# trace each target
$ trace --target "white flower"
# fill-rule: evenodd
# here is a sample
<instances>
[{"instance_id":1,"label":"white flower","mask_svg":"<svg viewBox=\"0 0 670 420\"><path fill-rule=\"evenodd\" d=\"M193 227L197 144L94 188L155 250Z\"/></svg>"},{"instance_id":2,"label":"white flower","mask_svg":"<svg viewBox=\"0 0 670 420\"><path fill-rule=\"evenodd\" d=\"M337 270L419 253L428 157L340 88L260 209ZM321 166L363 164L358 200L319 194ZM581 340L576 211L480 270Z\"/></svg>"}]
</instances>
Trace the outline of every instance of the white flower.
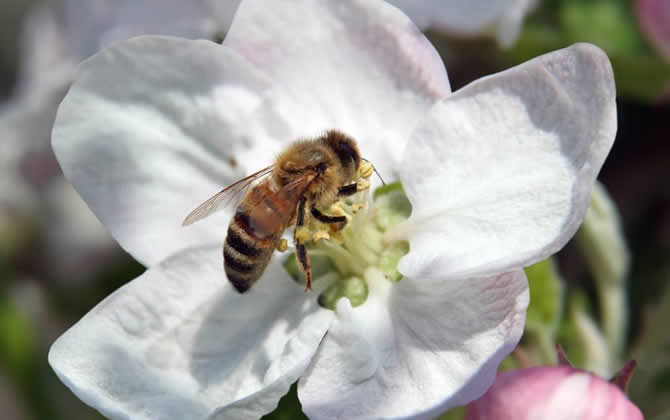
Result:
<instances>
[{"instance_id":1,"label":"white flower","mask_svg":"<svg viewBox=\"0 0 670 420\"><path fill-rule=\"evenodd\" d=\"M288 8L283 1L244 1L222 46L209 42L145 36L118 44L82 64L78 78L59 109L52 142L65 174L122 246L149 269L145 273L104 300L53 345L48 359L58 375L80 398L112 419L251 419L270 411L295 380L304 411L312 418L427 418L480 396L491 385L499 361L514 348L522 333L529 292L522 267L555 253L574 234L588 206L591 187L613 141L616 125L613 78L607 57L594 46L579 45L544 56L503 73L482 79L451 95L444 67L433 47L403 13L381 1L297 0ZM184 229L180 223L193 206L227 184L272 162L274 154L296 138L312 137L334 127L357 139L364 154L386 178L401 178L412 206L411 217L386 238L408 239L411 250L400 262L401 281L386 281L375 261L357 271L369 288L366 301L357 307L340 298L334 312L316 304L317 293L305 294L276 259L248 293L238 295L225 279L220 249L233 208ZM365 243L371 239L354 233L353 239ZM370 261L351 249L350 257ZM365 217L363 229L375 228Z\"/></svg>"},{"instance_id":2,"label":"white flower","mask_svg":"<svg viewBox=\"0 0 670 420\"><path fill-rule=\"evenodd\" d=\"M45 231L48 248L55 251L56 257L47 259L56 267L49 267L70 280L74 274L87 279L81 264L73 269L72 258L76 253L79 260L86 258L90 260L91 250L109 250L114 242L71 186L63 181L49 145L51 132L57 108L75 75L77 64L104 46L116 41L147 33L167 34L197 38L214 37L216 31L225 32L229 23L213 12L211 0L200 0L185 2L178 0L145 0L140 2L133 0L54 0L32 11L24 26L22 45L21 69L14 96L0 107L0 130L2 134L0 151L0 233L18 224L18 218L39 219Z\"/></svg>"},{"instance_id":3,"label":"white flower","mask_svg":"<svg viewBox=\"0 0 670 420\"><path fill-rule=\"evenodd\" d=\"M461 0L388 0L401 9L422 29L431 28L455 35L469 37L487 35L495 38L501 46L510 47L519 36L523 19L537 4L539 0L471 0L467 1Z\"/></svg>"}]
</instances>

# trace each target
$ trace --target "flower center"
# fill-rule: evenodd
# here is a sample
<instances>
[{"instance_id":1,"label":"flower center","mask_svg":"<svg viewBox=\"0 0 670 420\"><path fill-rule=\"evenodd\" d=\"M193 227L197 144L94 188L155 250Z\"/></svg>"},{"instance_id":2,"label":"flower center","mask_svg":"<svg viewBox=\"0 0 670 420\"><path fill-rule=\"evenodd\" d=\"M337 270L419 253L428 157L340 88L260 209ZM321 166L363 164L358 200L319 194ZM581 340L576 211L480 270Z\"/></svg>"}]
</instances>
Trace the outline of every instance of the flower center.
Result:
<instances>
[{"instance_id":1,"label":"flower center","mask_svg":"<svg viewBox=\"0 0 670 420\"><path fill-rule=\"evenodd\" d=\"M313 219L296 235L301 235L306 241L311 262L315 288L319 294L318 303L325 308L334 309L337 301L343 297L348 298L353 306L361 305L368 297L368 285L382 276L392 283L401 280L402 276L397 269L398 262L410 249L407 241L391 242L385 239L385 233L408 218L411 211L411 206L399 182L376 188L371 201L369 188L350 197L340 200L327 209L327 214L345 215L348 221L344 229L338 230ZM283 263L286 269L296 281L304 283L304 277L298 268L294 253Z\"/></svg>"}]
</instances>

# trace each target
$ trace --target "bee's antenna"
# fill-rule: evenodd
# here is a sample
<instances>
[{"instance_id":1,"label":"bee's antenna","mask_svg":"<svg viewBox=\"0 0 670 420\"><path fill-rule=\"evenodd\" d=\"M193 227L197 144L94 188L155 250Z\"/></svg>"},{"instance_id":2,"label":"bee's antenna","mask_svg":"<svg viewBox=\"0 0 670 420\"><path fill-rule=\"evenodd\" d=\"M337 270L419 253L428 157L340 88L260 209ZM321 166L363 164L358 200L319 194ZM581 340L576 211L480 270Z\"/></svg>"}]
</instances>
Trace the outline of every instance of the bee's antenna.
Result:
<instances>
[{"instance_id":1,"label":"bee's antenna","mask_svg":"<svg viewBox=\"0 0 670 420\"><path fill-rule=\"evenodd\" d=\"M383 185L385 186L386 184L385 182L379 173L376 169L374 165L368 160L364 158L361 159L365 161L368 163L372 166L373 170L379 178Z\"/></svg>"}]
</instances>

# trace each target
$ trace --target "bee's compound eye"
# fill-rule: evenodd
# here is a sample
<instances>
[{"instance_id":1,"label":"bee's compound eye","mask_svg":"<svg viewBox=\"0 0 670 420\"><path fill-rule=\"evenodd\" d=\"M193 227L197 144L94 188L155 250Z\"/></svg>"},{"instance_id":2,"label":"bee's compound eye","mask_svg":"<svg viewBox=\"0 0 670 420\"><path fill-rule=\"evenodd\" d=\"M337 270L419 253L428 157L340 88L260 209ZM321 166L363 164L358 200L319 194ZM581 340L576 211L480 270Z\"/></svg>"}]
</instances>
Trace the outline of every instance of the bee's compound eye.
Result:
<instances>
[{"instance_id":1,"label":"bee's compound eye","mask_svg":"<svg viewBox=\"0 0 670 420\"><path fill-rule=\"evenodd\" d=\"M324 173L328 166L327 165L325 162L320 162L316 167L316 171L320 174Z\"/></svg>"}]
</instances>

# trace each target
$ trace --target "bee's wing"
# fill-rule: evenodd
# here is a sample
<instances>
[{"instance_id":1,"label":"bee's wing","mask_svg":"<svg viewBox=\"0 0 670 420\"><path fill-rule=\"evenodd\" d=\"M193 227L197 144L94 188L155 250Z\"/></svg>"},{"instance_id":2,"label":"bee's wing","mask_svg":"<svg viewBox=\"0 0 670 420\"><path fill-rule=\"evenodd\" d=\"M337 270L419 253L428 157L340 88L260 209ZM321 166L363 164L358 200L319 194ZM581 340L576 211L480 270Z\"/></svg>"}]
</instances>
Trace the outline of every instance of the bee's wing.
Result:
<instances>
[{"instance_id":1,"label":"bee's wing","mask_svg":"<svg viewBox=\"0 0 670 420\"><path fill-rule=\"evenodd\" d=\"M258 181L272 172L274 166L271 165L252 174L228 186L213 196L189 213L182 223L183 226L189 225L204 218L225 207L234 200L238 201L243 197L244 193L254 181Z\"/></svg>"}]
</instances>

